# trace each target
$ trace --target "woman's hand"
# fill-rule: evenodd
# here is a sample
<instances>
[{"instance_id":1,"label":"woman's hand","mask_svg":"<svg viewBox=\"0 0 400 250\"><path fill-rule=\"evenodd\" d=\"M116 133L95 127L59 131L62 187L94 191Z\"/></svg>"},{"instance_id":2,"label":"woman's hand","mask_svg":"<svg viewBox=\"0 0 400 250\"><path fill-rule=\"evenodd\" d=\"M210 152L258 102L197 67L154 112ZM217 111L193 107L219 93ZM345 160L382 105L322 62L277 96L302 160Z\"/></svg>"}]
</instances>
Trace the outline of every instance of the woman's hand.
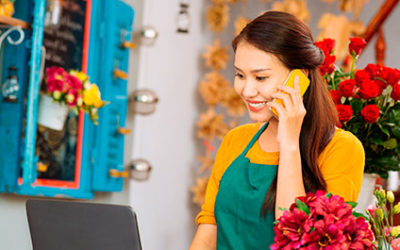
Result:
<instances>
[{"instance_id":1,"label":"woman's hand","mask_svg":"<svg viewBox=\"0 0 400 250\"><path fill-rule=\"evenodd\" d=\"M294 83L294 88L286 86L282 86L278 87L279 92L271 96L274 98L280 99L284 102L284 107L281 103L269 102L268 104L270 107L275 108L279 116L278 130L277 139L280 144L281 150L295 150L299 148L299 139L302 125L306 112L301 95L300 88L300 80L298 76L295 76Z\"/></svg>"}]
</instances>

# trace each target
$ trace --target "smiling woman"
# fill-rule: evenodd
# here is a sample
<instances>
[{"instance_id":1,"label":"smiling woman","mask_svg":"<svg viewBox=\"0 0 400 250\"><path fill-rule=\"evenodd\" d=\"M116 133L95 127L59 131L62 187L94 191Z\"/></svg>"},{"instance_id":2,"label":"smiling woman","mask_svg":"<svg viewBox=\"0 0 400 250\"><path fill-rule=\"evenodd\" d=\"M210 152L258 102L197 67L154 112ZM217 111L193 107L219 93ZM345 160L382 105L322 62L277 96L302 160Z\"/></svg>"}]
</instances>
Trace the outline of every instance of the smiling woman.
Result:
<instances>
[{"instance_id":1,"label":"smiling woman","mask_svg":"<svg viewBox=\"0 0 400 250\"><path fill-rule=\"evenodd\" d=\"M298 196L302 196L307 192L322 190L338 194L348 201L356 201L360 190L364 164L364 149L355 136L335 127L337 116L335 107L327 89L318 71L318 66L324 61L324 55L314 44L310 30L305 24L290 14L270 10L250 22L233 41L233 48L235 52L234 66L236 70L234 88L247 105L249 114L254 123L240 126L228 132L219 148L206 193L205 203L196 219L199 227L190 249L265 249L274 242L273 221L282 215L280 208L288 208ZM293 69L299 69L307 75L310 85L302 98L300 91L300 79L296 76L293 88L283 85L289 74ZM270 112L271 107L275 109L279 116L279 120ZM272 100L281 99L281 103Z\"/></svg>"}]
</instances>

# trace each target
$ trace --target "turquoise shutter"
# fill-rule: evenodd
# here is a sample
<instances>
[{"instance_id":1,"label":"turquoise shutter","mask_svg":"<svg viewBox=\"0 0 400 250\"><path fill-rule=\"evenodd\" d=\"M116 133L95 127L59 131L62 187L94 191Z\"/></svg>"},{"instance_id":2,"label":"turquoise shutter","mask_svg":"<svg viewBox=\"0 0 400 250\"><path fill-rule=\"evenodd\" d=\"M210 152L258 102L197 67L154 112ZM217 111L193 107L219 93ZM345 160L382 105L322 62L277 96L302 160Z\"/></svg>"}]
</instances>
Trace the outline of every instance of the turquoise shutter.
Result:
<instances>
[{"instance_id":1,"label":"turquoise shutter","mask_svg":"<svg viewBox=\"0 0 400 250\"><path fill-rule=\"evenodd\" d=\"M17 180L19 176L22 157L22 151L23 145L21 137L22 132L24 105L24 97L26 94L26 88L28 68L27 61L29 60L31 31L27 30L23 30L24 36L24 40L18 45L10 45L6 38L3 42L2 47L4 47L3 54L1 60L1 85L5 82L8 76L8 68L11 66L16 66L19 86L18 102L15 103L5 102L4 101L0 90L0 192L4 192L5 190L12 191L17 187ZM32 16L33 2L26 2L15 2L15 9L19 11L13 16L30 23ZM19 39L20 35L17 31L13 31L9 36L15 41ZM3 33L11 27L2 28Z\"/></svg>"},{"instance_id":2,"label":"turquoise shutter","mask_svg":"<svg viewBox=\"0 0 400 250\"><path fill-rule=\"evenodd\" d=\"M120 47L122 42L131 40L132 24L134 16L134 11L130 6L120 1L101 1L101 4L94 6L97 10L92 17L91 33L92 35L89 48L89 64L88 73L92 81L98 85L102 94L102 99L111 102L99 110L99 124L95 127L86 115L85 120L85 128L84 147L90 145L85 154L88 158L83 161L90 166L92 174L92 187L94 191L118 191L122 190L123 181L122 178L115 178L109 175L110 169L123 171L124 139L124 135L117 132L119 127L124 127L127 113L127 80L113 76L116 69L124 72L128 72L129 49Z\"/></svg>"}]
</instances>

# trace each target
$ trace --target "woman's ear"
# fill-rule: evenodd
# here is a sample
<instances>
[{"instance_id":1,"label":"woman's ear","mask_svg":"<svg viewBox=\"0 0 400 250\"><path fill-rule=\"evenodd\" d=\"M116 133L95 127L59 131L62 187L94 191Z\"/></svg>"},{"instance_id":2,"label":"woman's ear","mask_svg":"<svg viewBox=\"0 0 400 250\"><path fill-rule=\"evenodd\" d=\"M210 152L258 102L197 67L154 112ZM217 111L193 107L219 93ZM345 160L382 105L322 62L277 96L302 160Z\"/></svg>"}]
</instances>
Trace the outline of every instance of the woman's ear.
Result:
<instances>
[{"instance_id":1,"label":"woman's ear","mask_svg":"<svg viewBox=\"0 0 400 250\"><path fill-rule=\"evenodd\" d=\"M307 69L301 69L301 70L308 78L309 74L309 70Z\"/></svg>"}]
</instances>

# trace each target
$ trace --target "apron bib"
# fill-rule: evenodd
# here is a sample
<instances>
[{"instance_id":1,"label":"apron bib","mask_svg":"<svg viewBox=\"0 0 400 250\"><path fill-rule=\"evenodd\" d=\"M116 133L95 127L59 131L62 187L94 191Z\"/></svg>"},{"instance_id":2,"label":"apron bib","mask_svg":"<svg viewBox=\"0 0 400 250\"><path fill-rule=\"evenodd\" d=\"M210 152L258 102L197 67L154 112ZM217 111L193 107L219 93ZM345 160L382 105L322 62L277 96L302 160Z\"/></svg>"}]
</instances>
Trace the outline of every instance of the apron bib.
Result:
<instances>
[{"instance_id":1,"label":"apron bib","mask_svg":"<svg viewBox=\"0 0 400 250\"><path fill-rule=\"evenodd\" d=\"M267 165L251 163L246 154L258 139L261 134L267 127L267 122L255 135L245 149L231 164L227 169L220 180L218 193L216 198L214 211L217 224L217 250L229 249L246 250L269 249L275 235L273 230L274 214L268 211L265 216L260 216L261 207L267 192L276 174L277 169L277 165Z\"/></svg>"}]
</instances>

